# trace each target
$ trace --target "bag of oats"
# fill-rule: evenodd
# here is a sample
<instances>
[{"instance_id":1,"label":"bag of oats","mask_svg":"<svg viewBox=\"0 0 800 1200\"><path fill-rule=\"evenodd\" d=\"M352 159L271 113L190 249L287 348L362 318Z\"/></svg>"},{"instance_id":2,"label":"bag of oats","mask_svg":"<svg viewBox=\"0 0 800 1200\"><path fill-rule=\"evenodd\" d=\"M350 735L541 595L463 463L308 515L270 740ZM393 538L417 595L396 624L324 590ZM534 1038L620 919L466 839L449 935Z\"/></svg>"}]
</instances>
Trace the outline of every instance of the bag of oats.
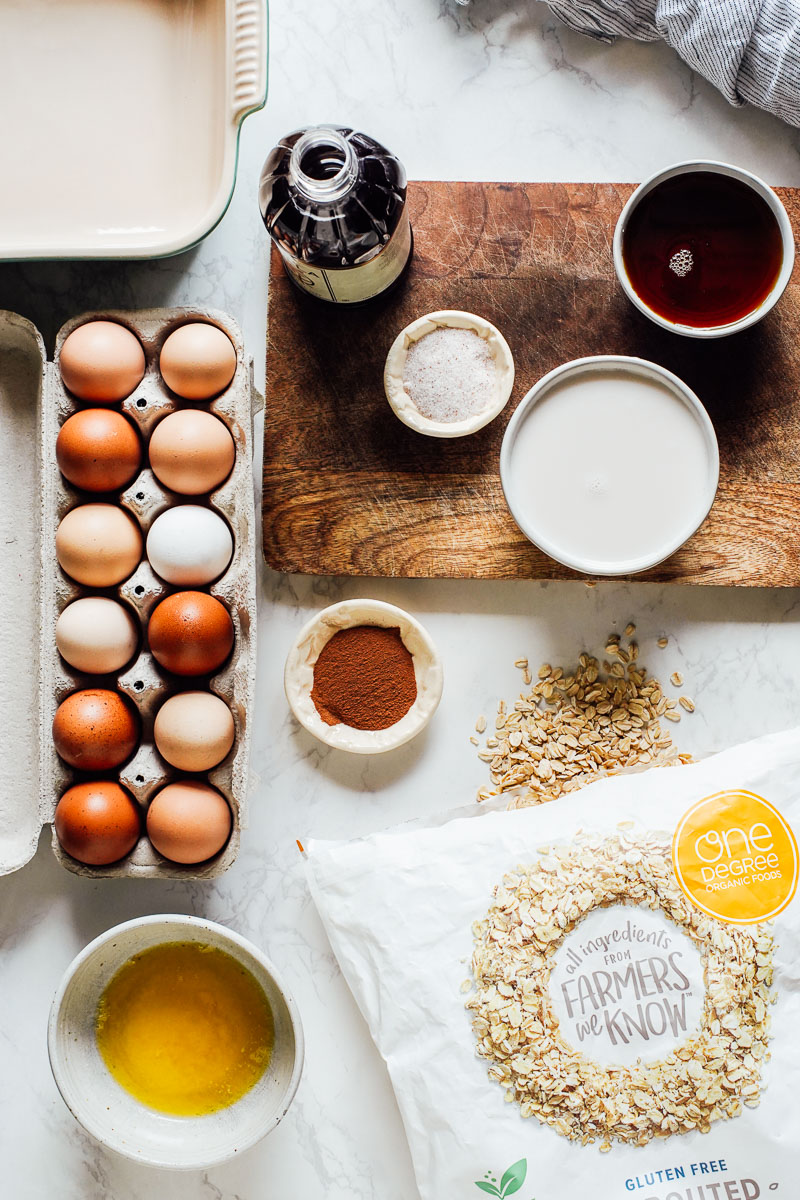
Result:
<instances>
[{"instance_id":1,"label":"bag of oats","mask_svg":"<svg viewBox=\"0 0 800 1200\"><path fill-rule=\"evenodd\" d=\"M308 849L310 886L339 962L390 1072L409 1140L422 1200L468 1200L483 1195L522 1200L721 1200L796 1199L800 1193L800 919L796 830L800 827L800 729L741 746L694 765L602 780L569 797L535 808L459 816L435 826L408 826L349 843L312 842Z\"/></svg>"}]
</instances>

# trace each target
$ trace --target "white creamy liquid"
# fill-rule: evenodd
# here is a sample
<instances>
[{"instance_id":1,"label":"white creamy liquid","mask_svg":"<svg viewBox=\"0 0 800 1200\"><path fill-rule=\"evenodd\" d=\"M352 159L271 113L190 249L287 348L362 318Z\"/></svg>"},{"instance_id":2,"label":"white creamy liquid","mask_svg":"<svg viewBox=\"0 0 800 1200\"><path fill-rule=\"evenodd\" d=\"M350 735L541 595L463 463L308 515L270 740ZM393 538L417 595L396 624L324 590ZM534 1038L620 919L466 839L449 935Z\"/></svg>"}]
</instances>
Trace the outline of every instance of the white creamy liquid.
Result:
<instances>
[{"instance_id":1,"label":"white creamy liquid","mask_svg":"<svg viewBox=\"0 0 800 1200\"><path fill-rule=\"evenodd\" d=\"M708 502L710 456L703 431L693 412L666 383L626 371L599 368L559 380L533 405L521 423L510 456L510 477L504 481L511 503L537 543L547 542L557 556L609 565L652 556L689 535Z\"/></svg>"}]
</instances>

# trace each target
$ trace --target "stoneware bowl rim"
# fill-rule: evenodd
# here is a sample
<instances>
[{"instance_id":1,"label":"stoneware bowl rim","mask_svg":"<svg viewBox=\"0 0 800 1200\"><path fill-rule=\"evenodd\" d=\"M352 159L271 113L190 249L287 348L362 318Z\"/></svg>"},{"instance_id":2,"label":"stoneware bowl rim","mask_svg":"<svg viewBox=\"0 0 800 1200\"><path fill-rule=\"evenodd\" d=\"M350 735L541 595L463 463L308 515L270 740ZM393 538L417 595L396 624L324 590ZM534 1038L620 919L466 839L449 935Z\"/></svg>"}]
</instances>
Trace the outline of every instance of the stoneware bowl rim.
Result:
<instances>
[{"instance_id":1,"label":"stoneware bowl rim","mask_svg":"<svg viewBox=\"0 0 800 1200\"><path fill-rule=\"evenodd\" d=\"M510 420L501 445L500 460L500 479L507 505L514 520L525 536L551 558L565 566L586 575L604 577L634 575L658 565L675 552L696 532L707 516L713 504L719 480L719 457L718 444L713 425L704 406L685 382L662 366L636 357L613 355L601 355L580 358L561 365L542 377L521 400ZM511 481L513 448L519 429L531 409L554 384L570 376L605 369L630 371L635 374L655 377L679 395L696 420L704 439L708 456L709 468L703 502L692 521L678 536L654 549L652 554L635 559L606 562L572 555L553 543L535 527L534 522L514 504Z\"/></svg>"},{"instance_id":2,"label":"stoneware bowl rim","mask_svg":"<svg viewBox=\"0 0 800 1200\"><path fill-rule=\"evenodd\" d=\"M786 209L774 190L758 176L735 165L714 160L697 159L677 163L658 171L640 183L624 205L617 222L613 237L613 258L616 275L628 299L649 319L662 328L684 336L702 339L725 337L744 330L759 322L775 305L782 295L793 273L795 254L794 234ZM673 177L696 172L709 172L737 179L751 187L768 205L779 226L783 248L783 259L780 272L772 289L760 305L736 321L722 325L698 327L673 322L663 317L645 303L632 286L625 267L622 251L622 242L627 222L640 201L658 185Z\"/></svg>"},{"instance_id":3,"label":"stoneware bowl rim","mask_svg":"<svg viewBox=\"0 0 800 1200\"><path fill-rule=\"evenodd\" d=\"M277 1126L290 1106L299 1085L304 1059L304 1035L297 1005L271 961L253 942L214 921L182 914L157 914L125 921L96 936L69 964L54 995L48 1023L48 1051L53 1077L65 1103L81 1126L100 1144L136 1162L167 1169L184 1170L205 1169L241 1155ZM120 1129L112 1116L105 1126L92 1111L92 1104L75 1084L69 1058L74 1054L61 1017L75 987L80 987L80 974L97 964L108 963L103 970L106 981L136 952L149 946L180 940L201 940L204 933L211 943L228 952L244 964L273 996L268 996L277 1027L283 1022L292 1042L288 1049L292 1069L283 1071L264 1114L248 1119L249 1131L240 1138L235 1132L235 1111L258 1091L258 1084L238 1102L221 1112L234 1115L232 1133L216 1137L217 1147L212 1153L206 1148L189 1161L187 1157L177 1161L153 1139L143 1147L126 1124L128 1117L119 1118ZM109 1093L119 1092L126 1107L135 1106L137 1128L158 1128L158 1122L179 1122L182 1131L209 1129L210 1117L168 1118L141 1105L119 1088L100 1061L96 1066L79 1068L88 1088L102 1086L104 1099L94 1099L94 1106L105 1112ZM93 998L92 1019L101 988L90 982L88 989ZM263 1078L270 1078L272 1061ZM201 1135L200 1144L206 1144L206 1138Z\"/></svg>"}]
</instances>

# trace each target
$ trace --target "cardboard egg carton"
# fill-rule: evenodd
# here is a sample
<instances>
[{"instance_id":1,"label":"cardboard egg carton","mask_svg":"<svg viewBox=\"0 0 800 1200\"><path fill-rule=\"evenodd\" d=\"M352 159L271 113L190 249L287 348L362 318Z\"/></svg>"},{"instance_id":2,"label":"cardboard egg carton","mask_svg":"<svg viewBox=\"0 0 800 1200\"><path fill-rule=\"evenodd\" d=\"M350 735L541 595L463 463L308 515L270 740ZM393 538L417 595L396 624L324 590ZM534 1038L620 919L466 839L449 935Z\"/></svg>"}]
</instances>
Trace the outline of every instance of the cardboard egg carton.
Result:
<instances>
[{"instance_id":1,"label":"cardboard egg carton","mask_svg":"<svg viewBox=\"0 0 800 1200\"><path fill-rule=\"evenodd\" d=\"M53 831L53 851L65 867L81 875L197 879L219 876L235 860L246 815L251 716L255 689L256 614L255 541L252 477L252 421L255 408L251 361L246 358L238 326L222 313L197 307L131 312L100 312L82 315L65 324L57 336L54 363L47 362L42 338L31 324L13 313L0 313L0 429L7 449L0 465L0 533L6 557L0 583L12 619L0 632L0 709L6 753L0 767L0 874L16 870L32 857L42 825L52 821L56 803L68 786L90 776L71 770L56 754L50 730L57 705L71 692L86 687L117 688L132 701L141 719L141 740L133 758L116 771L102 772L104 778L119 778L144 811L153 795L165 784L182 777L207 780L225 795L234 817L230 841L216 857L200 865L179 865L159 855L144 834L127 858L106 867L86 867L63 852ZM161 582L145 559L119 587L97 590L74 583L57 565L55 533L62 516L77 504L108 499L73 488L58 471L54 449L59 429L68 416L84 406L64 389L57 363L63 341L76 326L90 319L113 319L133 331L144 346L147 365L143 381L119 407L139 429L145 448L156 422L183 406L211 411L228 425L236 446L236 460L229 479L206 497L181 496L162 487L145 461L141 471L117 500L139 522L144 540L155 517L173 504L207 504L226 518L234 538L234 555L224 574L206 590L226 604L234 625L235 647L224 668L210 677L174 677L163 671L147 649L146 626L151 611L165 595L185 589ZM123 671L110 676L90 676L73 671L55 649L55 627L59 614L73 599L97 593L119 599L138 615L142 633L138 656ZM152 740L155 714L170 694L207 686L230 706L236 728L233 748L221 765L202 775L187 776L162 760ZM225 330L237 352L236 372L229 387L213 401L185 401L171 393L157 371L161 344L174 329L190 320L205 320Z\"/></svg>"}]
</instances>

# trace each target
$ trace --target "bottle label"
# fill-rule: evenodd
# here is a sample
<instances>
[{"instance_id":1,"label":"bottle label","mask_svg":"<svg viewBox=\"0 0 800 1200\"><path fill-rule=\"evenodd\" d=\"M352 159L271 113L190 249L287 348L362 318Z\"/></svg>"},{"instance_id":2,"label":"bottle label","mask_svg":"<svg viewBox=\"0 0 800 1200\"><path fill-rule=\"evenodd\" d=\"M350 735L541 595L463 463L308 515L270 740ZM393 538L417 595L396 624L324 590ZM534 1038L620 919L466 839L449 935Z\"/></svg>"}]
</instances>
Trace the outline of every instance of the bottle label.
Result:
<instances>
[{"instance_id":1,"label":"bottle label","mask_svg":"<svg viewBox=\"0 0 800 1200\"><path fill-rule=\"evenodd\" d=\"M404 208L400 222L391 238L376 256L363 264L334 270L325 270L300 261L281 252L287 272L299 287L309 293L327 301L346 304L363 302L382 293L393 283L403 270L411 252L411 228L407 212Z\"/></svg>"}]
</instances>

